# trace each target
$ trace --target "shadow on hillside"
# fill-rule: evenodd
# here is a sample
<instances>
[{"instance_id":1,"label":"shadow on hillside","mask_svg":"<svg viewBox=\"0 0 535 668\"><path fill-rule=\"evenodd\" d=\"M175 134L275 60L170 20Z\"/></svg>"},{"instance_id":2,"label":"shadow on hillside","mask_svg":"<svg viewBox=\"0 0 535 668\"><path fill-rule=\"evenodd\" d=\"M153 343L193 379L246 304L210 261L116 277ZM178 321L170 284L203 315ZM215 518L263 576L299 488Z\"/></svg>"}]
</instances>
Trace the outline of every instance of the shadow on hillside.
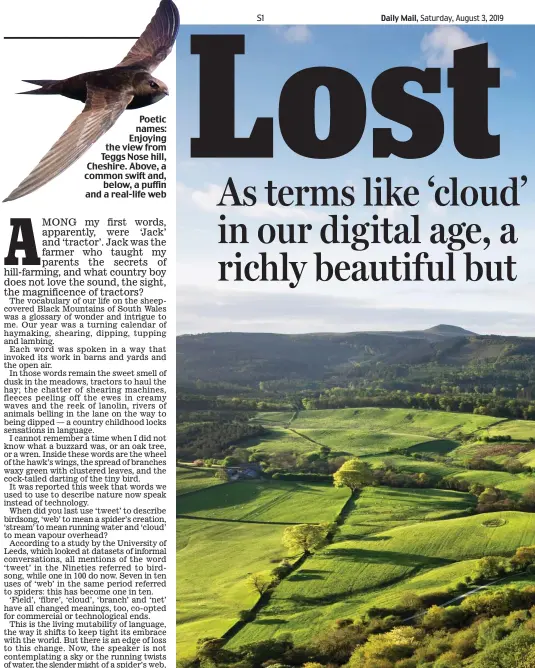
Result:
<instances>
[{"instance_id":1,"label":"shadow on hillside","mask_svg":"<svg viewBox=\"0 0 535 668\"><path fill-rule=\"evenodd\" d=\"M347 534L343 537L348 541L350 540L372 542L383 542L391 540L391 536L385 536L363 535L355 534L353 535Z\"/></svg>"},{"instance_id":2,"label":"shadow on hillside","mask_svg":"<svg viewBox=\"0 0 535 668\"><path fill-rule=\"evenodd\" d=\"M332 571L325 570L301 569L286 579L293 581L298 581L321 580L325 578L325 574L332 572Z\"/></svg>"},{"instance_id":3,"label":"shadow on hillside","mask_svg":"<svg viewBox=\"0 0 535 668\"><path fill-rule=\"evenodd\" d=\"M386 551L379 551L354 548L342 549L334 548L329 551L329 556L338 559L370 564L387 564L418 568L423 567L439 567L454 563L455 560L409 553L405 552Z\"/></svg>"},{"instance_id":4,"label":"shadow on hillside","mask_svg":"<svg viewBox=\"0 0 535 668\"><path fill-rule=\"evenodd\" d=\"M368 512L371 518L376 517L381 518L382 515L390 515L395 512L408 516L403 519L411 519L410 515L415 509L430 512L435 512L466 509L471 506L474 499L470 494L463 492L427 488L423 489L405 488L391 488L379 487L381 497L388 506L384 512L373 511L365 507L359 508L358 503L354 509L356 513ZM351 521L351 515L349 515L348 522L357 526L361 523ZM396 508L395 504L405 504ZM393 509L390 504L394 505Z\"/></svg>"},{"instance_id":5,"label":"shadow on hillside","mask_svg":"<svg viewBox=\"0 0 535 668\"><path fill-rule=\"evenodd\" d=\"M423 442L409 447L407 450L411 452L435 453L436 454L445 455L459 447L460 442L448 439L441 439L439 440L432 440Z\"/></svg>"},{"instance_id":6,"label":"shadow on hillside","mask_svg":"<svg viewBox=\"0 0 535 668\"><path fill-rule=\"evenodd\" d=\"M281 433L276 431L267 431L267 432L241 440L239 446L243 448L249 448L258 446L266 442L272 441L276 441L281 439ZM268 429L271 427L284 427L283 423L267 423L267 422L263 425ZM288 450L290 447L288 444Z\"/></svg>"},{"instance_id":7,"label":"shadow on hillside","mask_svg":"<svg viewBox=\"0 0 535 668\"><path fill-rule=\"evenodd\" d=\"M271 480L269 481L242 481L205 488L184 496L178 496L176 502L176 515L188 515L192 513L202 513L215 509L219 511L225 508L242 507L245 517L249 512L244 506L260 497L264 491L276 492L281 491L280 498L269 498L269 505L282 501L284 497L296 492L312 495L321 494L324 488L310 483ZM261 512L261 507L257 509L250 508Z\"/></svg>"},{"instance_id":8,"label":"shadow on hillside","mask_svg":"<svg viewBox=\"0 0 535 668\"><path fill-rule=\"evenodd\" d=\"M345 600L354 594L356 590L348 589L341 592L326 593L326 594L315 596L305 596L297 594L293 594L287 599L294 603L301 607L304 606L329 605Z\"/></svg>"}]
</instances>

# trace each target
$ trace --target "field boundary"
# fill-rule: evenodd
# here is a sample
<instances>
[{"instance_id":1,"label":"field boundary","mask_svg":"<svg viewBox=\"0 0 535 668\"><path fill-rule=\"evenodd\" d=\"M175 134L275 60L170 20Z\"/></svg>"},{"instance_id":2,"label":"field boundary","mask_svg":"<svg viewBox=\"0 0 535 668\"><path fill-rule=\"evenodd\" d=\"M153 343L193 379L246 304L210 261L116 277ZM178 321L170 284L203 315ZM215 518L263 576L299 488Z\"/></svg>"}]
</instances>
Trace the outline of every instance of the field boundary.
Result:
<instances>
[{"instance_id":1,"label":"field boundary","mask_svg":"<svg viewBox=\"0 0 535 668\"><path fill-rule=\"evenodd\" d=\"M267 522L251 520L243 520L223 518L218 518L181 514L177 514L175 518L207 521L214 522L221 522L243 524L269 525L282 526L296 526L304 523L288 522ZM306 523L309 524L319 524L317 523Z\"/></svg>"},{"instance_id":2,"label":"field boundary","mask_svg":"<svg viewBox=\"0 0 535 668\"><path fill-rule=\"evenodd\" d=\"M227 642L237 635L250 621L254 621L259 611L268 604L277 586L305 564L308 558L315 554L304 552L296 561L292 563L291 567L285 575L279 579L276 585L269 591L261 595L254 605L248 611L252 616L249 621L239 620L232 625L226 632L221 635L221 639ZM348 514L349 515L351 502L355 502L359 498L359 493L354 493L349 496L336 517L334 521L337 528L343 525ZM326 544L331 544L336 534L337 530L331 530L326 537Z\"/></svg>"},{"instance_id":3,"label":"field boundary","mask_svg":"<svg viewBox=\"0 0 535 668\"><path fill-rule=\"evenodd\" d=\"M200 493L205 491L206 488L200 488L198 489L184 492L180 494L176 492L176 498L187 496ZM215 483L212 487L221 487L233 484L235 484L231 482L223 482L219 483Z\"/></svg>"}]
</instances>

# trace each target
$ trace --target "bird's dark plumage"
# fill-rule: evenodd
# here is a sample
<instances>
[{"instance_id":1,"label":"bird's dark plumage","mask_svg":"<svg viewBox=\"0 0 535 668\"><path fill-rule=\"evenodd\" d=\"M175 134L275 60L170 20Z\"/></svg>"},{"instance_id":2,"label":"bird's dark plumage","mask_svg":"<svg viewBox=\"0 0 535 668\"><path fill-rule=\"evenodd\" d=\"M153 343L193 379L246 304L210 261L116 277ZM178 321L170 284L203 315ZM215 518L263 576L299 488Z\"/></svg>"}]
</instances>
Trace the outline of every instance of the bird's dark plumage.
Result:
<instances>
[{"instance_id":1,"label":"bird's dark plumage","mask_svg":"<svg viewBox=\"0 0 535 668\"><path fill-rule=\"evenodd\" d=\"M138 66L143 68L151 73L169 54L176 39L179 27L179 14L175 5L169 0L162 0L157 12L141 36L136 42L125 58L116 67Z\"/></svg>"},{"instance_id":2,"label":"bird's dark plumage","mask_svg":"<svg viewBox=\"0 0 535 668\"><path fill-rule=\"evenodd\" d=\"M125 109L135 109L153 104L168 94L167 86L151 75L152 71L171 53L179 27L179 13L172 0L162 0L150 23L124 59L114 68L81 74L62 80L27 80L25 81L42 87L23 94L50 95L59 95L85 102L84 109L29 175L3 202L15 200L36 190L64 171L71 165L114 124Z\"/></svg>"}]
</instances>

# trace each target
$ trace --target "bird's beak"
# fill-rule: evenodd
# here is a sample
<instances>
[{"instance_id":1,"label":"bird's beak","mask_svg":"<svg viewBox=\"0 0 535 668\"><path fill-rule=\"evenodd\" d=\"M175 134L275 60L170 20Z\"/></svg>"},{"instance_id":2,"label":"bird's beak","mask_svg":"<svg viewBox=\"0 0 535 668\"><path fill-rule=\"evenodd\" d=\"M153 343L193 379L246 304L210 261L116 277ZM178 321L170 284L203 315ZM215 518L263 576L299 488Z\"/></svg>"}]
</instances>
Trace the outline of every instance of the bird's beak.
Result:
<instances>
[{"instance_id":1,"label":"bird's beak","mask_svg":"<svg viewBox=\"0 0 535 668\"><path fill-rule=\"evenodd\" d=\"M164 90L165 95L168 96L169 96L169 90Z\"/></svg>"}]
</instances>

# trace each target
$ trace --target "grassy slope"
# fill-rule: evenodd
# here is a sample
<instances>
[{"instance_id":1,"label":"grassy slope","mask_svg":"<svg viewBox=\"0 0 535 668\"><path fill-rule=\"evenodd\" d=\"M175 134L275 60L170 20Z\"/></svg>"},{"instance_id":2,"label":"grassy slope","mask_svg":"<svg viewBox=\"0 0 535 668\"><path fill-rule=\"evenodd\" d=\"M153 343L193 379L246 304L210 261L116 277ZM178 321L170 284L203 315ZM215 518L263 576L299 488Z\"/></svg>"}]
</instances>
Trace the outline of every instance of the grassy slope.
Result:
<instances>
[{"instance_id":1,"label":"grassy slope","mask_svg":"<svg viewBox=\"0 0 535 668\"><path fill-rule=\"evenodd\" d=\"M176 496L200 490L220 484L220 481L214 477L214 471L210 471L193 468L190 470L181 467L177 467L176 472Z\"/></svg>"},{"instance_id":2,"label":"grassy slope","mask_svg":"<svg viewBox=\"0 0 535 668\"><path fill-rule=\"evenodd\" d=\"M177 514L209 518L262 522L313 523L333 520L342 508L349 496L349 490L345 488L338 489L330 485L322 485L307 483L283 481L266 481L260 482L251 481L225 485L177 499Z\"/></svg>"},{"instance_id":3,"label":"grassy slope","mask_svg":"<svg viewBox=\"0 0 535 668\"><path fill-rule=\"evenodd\" d=\"M513 440L524 441L530 438L535 438L535 421L515 420L506 420L488 429L488 434L491 436L497 436L510 435Z\"/></svg>"},{"instance_id":4,"label":"grassy slope","mask_svg":"<svg viewBox=\"0 0 535 668\"><path fill-rule=\"evenodd\" d=\"M277 589L270 603L255 622L247 625L232 642L234 646L267 638L276 633L289 632L299 641L319 631L337 618L354 616L377 602L381 594L397 583L429 570L491 554L502 555L512 554L517 546L535 543L535 524L531 515L526 513L508 512L489 515L494 519L501 516L507 523L497 528L483 526L486 514L399 527L383 532L350 540L341 539L307 561L305 567L283 582Z\"/></svg>"},{"instance_id":5,"label":"grassy slope","mask_svg":"<svg viewBox=\"0 0 535 668\"><path fill-rule=\"evenodd\" d=\"M234 520L230 522L182 518L177 519L177 626L177 657L193 655L197 638L220 635L237 621L238 610L251 608L259 596L250 590L247 580L252 573L269 572L286 554L281 541L284 527L270 522L317 522L334 520L349 496L348 489L338 489L330 486L281 481L254 482L250 481L224 485L177 498L177 512L194 516ZM247 520L266 523L262 524L247 523Z\"/></svg>"},{"instance_id":6,"label":"grassy slope","mask_svg":"<svg viewBox=\"0 0 535 668\"><path fill-rule=\"evenodd\" d=\"M395 448L408 448L421 442L421 436L397 432L380 433L353 428L344 429L342 428L320 429L303 428L294 430L305 439L314 442L317 450L322 445L328 446L334 454L363 456L363 455L387 452Z\"/></svg>"},{"instance_id":7,"label":"grassy slope","mask_svg":"<svg viewBox=\"0 0 535 668\"><path fill-rule=\"evenodd\" d=\"M535 450L532 450L532 451L525 453L519 455L518 458L524 465L528 466L535 467Z\"/></svg>"},{"instance_id":8,"label":"grassy slope","mask_svg":"<svg viewBox=\"0 0 535 668\"><path fill-rule=\"evenodd\" d=\"M319 450L319 446L313 442L305 439L298 434L288 429L278 426L273 426L266 422L264 426L269 427L269 433L257 439L251 439L248 441L243 441L240 445L254 451L268 452L289 451L303 453Z\"/></svg>"},{"instance_id":9,"label":"grassy slope","mask_svg":"<svg viewBox=\"0 0 535 668\"><path fill-rule=\"evenodd\" d=\"M497 418L467 414L392 408L388 409L377 408L346 409L301 411L297 417L291 424L291 428L299 430L308 428L319 429L348 428L361 430L365 432L397 432L403 434L421 434L429 437L446 438L459 431L465 434L469 434L498 422ZM284 425L288 423L288 413L265 413L259 415L257 420L267 425L274 424Z\"/></svg>"},{"instance_id":10,"label":"grassy slope","mask_svg":"<svg viewBox=\"0 0 535 668\"><path fill-rule=\"evenodd\" d=\"M493 486L507 491L514 492L520 495L528 489L535 482L535 478L528 474L513 474L501 471L486 471L472 470L470 471L464 471L455 474L451 477L462 478L471 482L478 482L486 486Z\"/></svg>"},{"instance_id":11,"label":"grassy slope","mask_svg":"<svg viewBox=\"0 0 535 668\"><path fill-rule=\"evenodd\" d=\"M225 523L181 519L177 521L177 591L176 598L177 620L177 658L194 655L196 641L201 637L220 636L236 621L238 610L249 608L255 603L257 596L247 585L248 574L266 571L273 569L272 560L280 560L285 556L280 540L284 527L273 525L255 525L240 523Z\"/></svg>"},{"instance_id":12,"label":"grassy slope","mask_svg":"<svg viewBox=\"0 0 535 668\"><path fill-rule=\"evenodd\" d=\"M316 555L278 587L269 605L229 643L233 646L264 639L278 633L292 633L297 640L309 637L340 617L354 617L373 605L395 605L406 591L428 592L448 588L473 571L473 560L486 554L511 554L518 545L535 543L535 524L530 515L515 512L492 514L491 518L503 517L508 522L500 527L483 527L484 516L454 517L468 512L476 499L470 495L450 491L378 488L366 490L350 513L341 532L333 544ZM232 625L240 609L250 608L257 597L247 587L248 574L272 570L275 561L286 555L281 546L282 525L246 524L246 520L261 522L313 522L333 519L347 498L334 488L282 481L267 483L251 482L212 488L207 478L192 476L187 485L203 479L206 489L178 499L180 513L239 521L177 520L178 621L182 623L178 632L179 656L191 655L198 637L220 635ZM368 462L378 461L390 448L408 447L421 452L451 453L456 444L451 438L458 432L486 434L488 426L519 439L534 430L511 434L512 421L491 427L498 420L481 416L398 409L369 409L302 411L288 427L291 413L266 413L259 420L273 431L269 437L249 443L248 447L260 450L313 451L325 443L335 452L368 455ZM530 477L483 471L458 471L444 463L425 462L399 455L385 455L408 470L424 470L428 467L443 467L445 472L519 491L532 482Z\"/></svg>"},{"instance_id":13,"label":"grassy slope","mask_svg":"<svg viewBox=\"0 0 535 668\"><path fill-rule=\"evenodd\" d=\"M372 468L379 468L384 465L384 462L392 463L395 467L401 471L418 473L422 472L443 477L453 474L459 471L459 467L441 462L427 461L400 455L392 455L388 454L383 456L367 456L363 458Z\"/></svg>"},{"instance_id":14,"label":"grassy slope","mask_svg":"<svg viewBox=\"0 0 535 668\"><path fill-rule=\"evenodd\" d=\"M395 448L408 448L421 443L421 437L413 434L393 433L386 434L355 429L334 428L328 429L284 429L280 427L270 428L270 435L259 441L255 441L252 446L245 444L251 450L270 453L281 451L289 451L301 453L318 451L322 445L331 448L333 455L353 455L360 456L387 452Z\"/></svg>"},{"instance_id":15,"label":"grassy slope","mask_svg":"<svg viewBox=\"0 0 535 668\"><path fill-rule=\"evenodd\" d=\"M395 449L406 448L416 451L444 454L454 449L459 443L448 438L458 433L469 434L493 424L498 420L484 416L403 409L362 408L358 409L345 409L302 411L289 424L292 413L262 413L256 419L271 430L269 436L245 445L256 451L267 452L286 450L297 452L317 451L323 445L330 447L333 454L364 456L387 453Z\"/></svg>"},{"instance_id":16,"label":"grassy slope","mask_svg":"<svg viewBox=\"0 0 535 668\"><path fill-rule=\"evenodd\" d=\"M351 511L348 515L342 528L342 533L348 540L350 535L363 535L379 532L402 525L411 524L422 521L441 519L457 515L465 514L471 510L475 502L475 498L468 494L452 491L428 489L395 489L384 487L377 488L366 488L359 497Z\"/></svg>"}]
</instances>

